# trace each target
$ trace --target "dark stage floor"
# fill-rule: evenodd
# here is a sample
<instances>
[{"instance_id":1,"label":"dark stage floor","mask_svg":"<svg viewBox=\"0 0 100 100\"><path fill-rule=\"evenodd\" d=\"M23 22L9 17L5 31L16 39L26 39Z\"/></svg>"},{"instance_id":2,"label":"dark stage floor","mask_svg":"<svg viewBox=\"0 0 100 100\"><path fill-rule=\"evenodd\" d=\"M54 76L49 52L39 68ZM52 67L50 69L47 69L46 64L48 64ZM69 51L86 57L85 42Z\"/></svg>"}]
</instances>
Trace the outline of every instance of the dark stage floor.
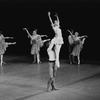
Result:
<instances>
[{"instance_id":1,"label":"dark stage floor","mask_svg":"<svg viewBox=\"0 0 100 100\"><path fill-rule=\"evenodd\" d=\"M46 88L49 75L48 74L48 68L49 66L47 61L43 59L41 64L32 64L32 59L31 57L17 56L7 56L5 55L4 59L6 62L6 64L1 67L0 68L0 100L100 100L100 65L95 63L96 64L88 63L82 63L80 66L76 65L72 65L68 64L66 60L61 60L61 66L58 70L56 80L56 84L59 89L60 90L50 92L46 92Z\"/></svg>"}]
</instances>

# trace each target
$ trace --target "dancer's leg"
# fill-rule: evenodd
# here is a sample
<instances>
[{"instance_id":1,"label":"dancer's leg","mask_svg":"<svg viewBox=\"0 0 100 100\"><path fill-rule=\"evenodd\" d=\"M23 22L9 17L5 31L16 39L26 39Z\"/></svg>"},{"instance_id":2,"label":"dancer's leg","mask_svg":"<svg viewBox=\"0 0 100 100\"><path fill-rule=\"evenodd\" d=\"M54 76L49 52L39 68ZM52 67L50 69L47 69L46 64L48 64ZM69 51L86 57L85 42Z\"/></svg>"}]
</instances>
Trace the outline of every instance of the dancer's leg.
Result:
<instances>
[{"instance_id":1,"label":"dancer's leg","mask_svg":"<svg viewBox=\"0 0 100 100\"><path fill-rule=\"evenodd\" d=\"M36 61L36 52L34 55L34 59L33 63L37 62Z\"/></svg>"},{"instance_id":2,"label":"dancer's leg","mask_svg":"<svg viewBox=\"0 0 100 100\"><path fill-rule=\"evenodd\" d=\"M78 66L80 63L80 55L77 56L78 60Z\"/></svg>"},{"instance_id":3,"label":"dancer's leg","mask_svg":"<svg viewBox=\"0 0 100 100\"><path fill-rule=\"evenodd\" d=\"M55 51L56 55L56 62L58 67L60 67L59 59L59 55L60 51L62 45L56 45L56 53Z\"/></svg>"},{"instance_id":4,"label":"dancer's leg","mask_svg":"<svg viewBox=\"0 0 100 100\"><path fill-rule=\"evenodd\" d=\"M37 57L37 62L39 65L40 61L40 56L38 52Z\"/></svg>"},{"instance_id":5,"label":"dancer's leg","mask_svg":"<svg viewBox=\"0 0 100 100\"><path fill-rule=\"evenodd\" d=\"M55 62L50 62L49 65L49 79L47 83L47 90L48 92L51 91L51 85L53 77L53 63Z\"/></svg>"},{"instance_id":6,"label":"dancer's leg","mask_svg":"<svg viewBox=\"0 0 100 100\"><path fill-rule=\"evenodd\" d=\"M3 62L3 55L1 55L1 61L0 65L2 66Z\"/></svg>"},{"instance_id":7,"label":"dancer's leg","mask_svg":"<svg viewBox=\"0 0 100 100\"><path fill-rule=\"evenodd\" d=\"M53 70L53 76L51 86L52 86L52 90L58 90L56 87L55 81L57 70L57 66L54 65Z\"/></svg>"}]
</instances>

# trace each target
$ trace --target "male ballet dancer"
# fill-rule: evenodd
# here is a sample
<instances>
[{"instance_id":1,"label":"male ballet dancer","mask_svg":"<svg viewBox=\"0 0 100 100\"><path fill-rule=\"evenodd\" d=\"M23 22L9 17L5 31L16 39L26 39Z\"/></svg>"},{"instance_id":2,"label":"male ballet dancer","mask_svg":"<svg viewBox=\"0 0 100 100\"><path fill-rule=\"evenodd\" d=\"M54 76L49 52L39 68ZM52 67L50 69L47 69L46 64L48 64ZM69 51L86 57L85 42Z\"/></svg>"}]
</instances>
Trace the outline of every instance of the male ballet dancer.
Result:
<instances>
[{"instance_id":1,"label":"male ballet dancer","mask_svg":"<svg viewBox=\"0 0 100 100\"><path fill-rule=\"evenodd\" d=\"M58 60L57 55L57 51L56 47L57 43L56 45L56 40L54 37L49 43L49 48L48 46L47 51L49 58L49 79L47 83L47 90L48 92L52 90L57 90L57 88L55 86L55 79L57 71L57 70L59 67L57 60Z\"/></svg>"}]
</instances>

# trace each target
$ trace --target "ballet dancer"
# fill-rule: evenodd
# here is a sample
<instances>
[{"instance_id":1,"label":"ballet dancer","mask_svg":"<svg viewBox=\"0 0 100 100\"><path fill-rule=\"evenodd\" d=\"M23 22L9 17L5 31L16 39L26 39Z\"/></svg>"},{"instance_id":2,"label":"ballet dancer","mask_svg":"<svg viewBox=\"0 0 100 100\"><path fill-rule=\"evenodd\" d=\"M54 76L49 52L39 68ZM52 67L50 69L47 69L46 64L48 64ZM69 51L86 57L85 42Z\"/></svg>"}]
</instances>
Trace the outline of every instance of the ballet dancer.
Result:
<instances>
[{"instance_id":1,"label":"ballet dancer","mask_svg":"<svg viewBox=\"0 0 100 100\"><path fill-rule=\"evenodd\" d=\"M32 46L31 51L31 55L34 55L34 59L33 63L36 63L36 60L38 64L41 63L40 58L40 48L43 46L44 42L49 41L49 40L44 41L46 40L42 40L42 37L47 37L47 35L41 35L37 34L37 29L33 30L32 36L31 34L30 34L27 28L23 28L24 31L25 29L28 34L29 39L30 37L30 42Z\"/></svg>"},{"instance_id":2,"label":"ballet dancer","mask_svg":"<svg viewBox=\"0 0 100 100\"><path fill-rule=\"evenodd\" d=\"M54 16L57 18L54 22L53 24L53 22L50 15L50 12L48 12L48 16L51 23L52 29L54 30L55 36L54 38L56 39L54 39L56 44L55 49L56 47L56 54L57 52L56 57L57 61L56 59L56 65L57 63L59 68L60 67L59 58L60 51L62 46L62 44L64 44L63 38L62 35L62 31L60 27L60 22L57 14Z\"/></svg>"}]
</instances>

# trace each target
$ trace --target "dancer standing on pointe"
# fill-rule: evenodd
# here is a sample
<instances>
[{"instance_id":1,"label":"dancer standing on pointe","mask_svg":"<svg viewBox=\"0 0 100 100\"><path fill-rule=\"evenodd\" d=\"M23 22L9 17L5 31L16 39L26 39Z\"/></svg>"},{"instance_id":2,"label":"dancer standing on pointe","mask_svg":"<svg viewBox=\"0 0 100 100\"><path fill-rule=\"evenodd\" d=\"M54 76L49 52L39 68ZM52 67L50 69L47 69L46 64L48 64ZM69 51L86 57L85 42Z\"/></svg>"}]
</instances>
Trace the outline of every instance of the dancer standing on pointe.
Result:
<instances>
[{"instance_id":1,"label":"dancer standing on pointe","mask_svg":"<svg viewBox=\"0 0 100 100\"><path fill-rule=\"evenodd\" d=\"M4 37L1 31L0 32L0 63L1 67L4 62L5 65L5 62L3 60L3 56L5 52L7 47L8 47L8 45L16 44L16 42L11 43L5 42L5 39L14 38L12 37Z\"/></svg>"},{"instance_id":2,"label":"dancer standing on pointe","mask_svg":"<svg viewBox=\"0 0 100 100\"><path fill-rule=\"evenodd\" d=\"M31 50L31 54L34 55L34 62L32 63L36 63L36 60L38 64L41 63L40 58L40 54L39 51L40 53L40 48L43 46L44 42L49 41L49 39L45 40L42 40L42 37L47 37L47 35L41 35L37 34L37 29L34 30L31 36L31 34L30 34L27 28L23 28L24 31L25 29L28 34L28 38L29 36L31 40L30 42L32 46Z\"/></svg>"},{"instance_id":3,"label":"dancer standing on pointe","mask_svg":"<svg viewBox=\"0 0 100 100\"><path fill-rule=\"evenodd\" d=\"M60 67L59 56L60 50L62 46L62 45L64 42L63 41L62 32L60 28L60 22L57 14L55 15L57 19L57 20L54 21L54 24L50 16L50 12L48 12L48 16L51 23L52 29L54 30L55 34L54 41L55 39L56 47L55 45L56 51L56 63L58 66L59 67Z\"/></svg>"}]
</instances>

